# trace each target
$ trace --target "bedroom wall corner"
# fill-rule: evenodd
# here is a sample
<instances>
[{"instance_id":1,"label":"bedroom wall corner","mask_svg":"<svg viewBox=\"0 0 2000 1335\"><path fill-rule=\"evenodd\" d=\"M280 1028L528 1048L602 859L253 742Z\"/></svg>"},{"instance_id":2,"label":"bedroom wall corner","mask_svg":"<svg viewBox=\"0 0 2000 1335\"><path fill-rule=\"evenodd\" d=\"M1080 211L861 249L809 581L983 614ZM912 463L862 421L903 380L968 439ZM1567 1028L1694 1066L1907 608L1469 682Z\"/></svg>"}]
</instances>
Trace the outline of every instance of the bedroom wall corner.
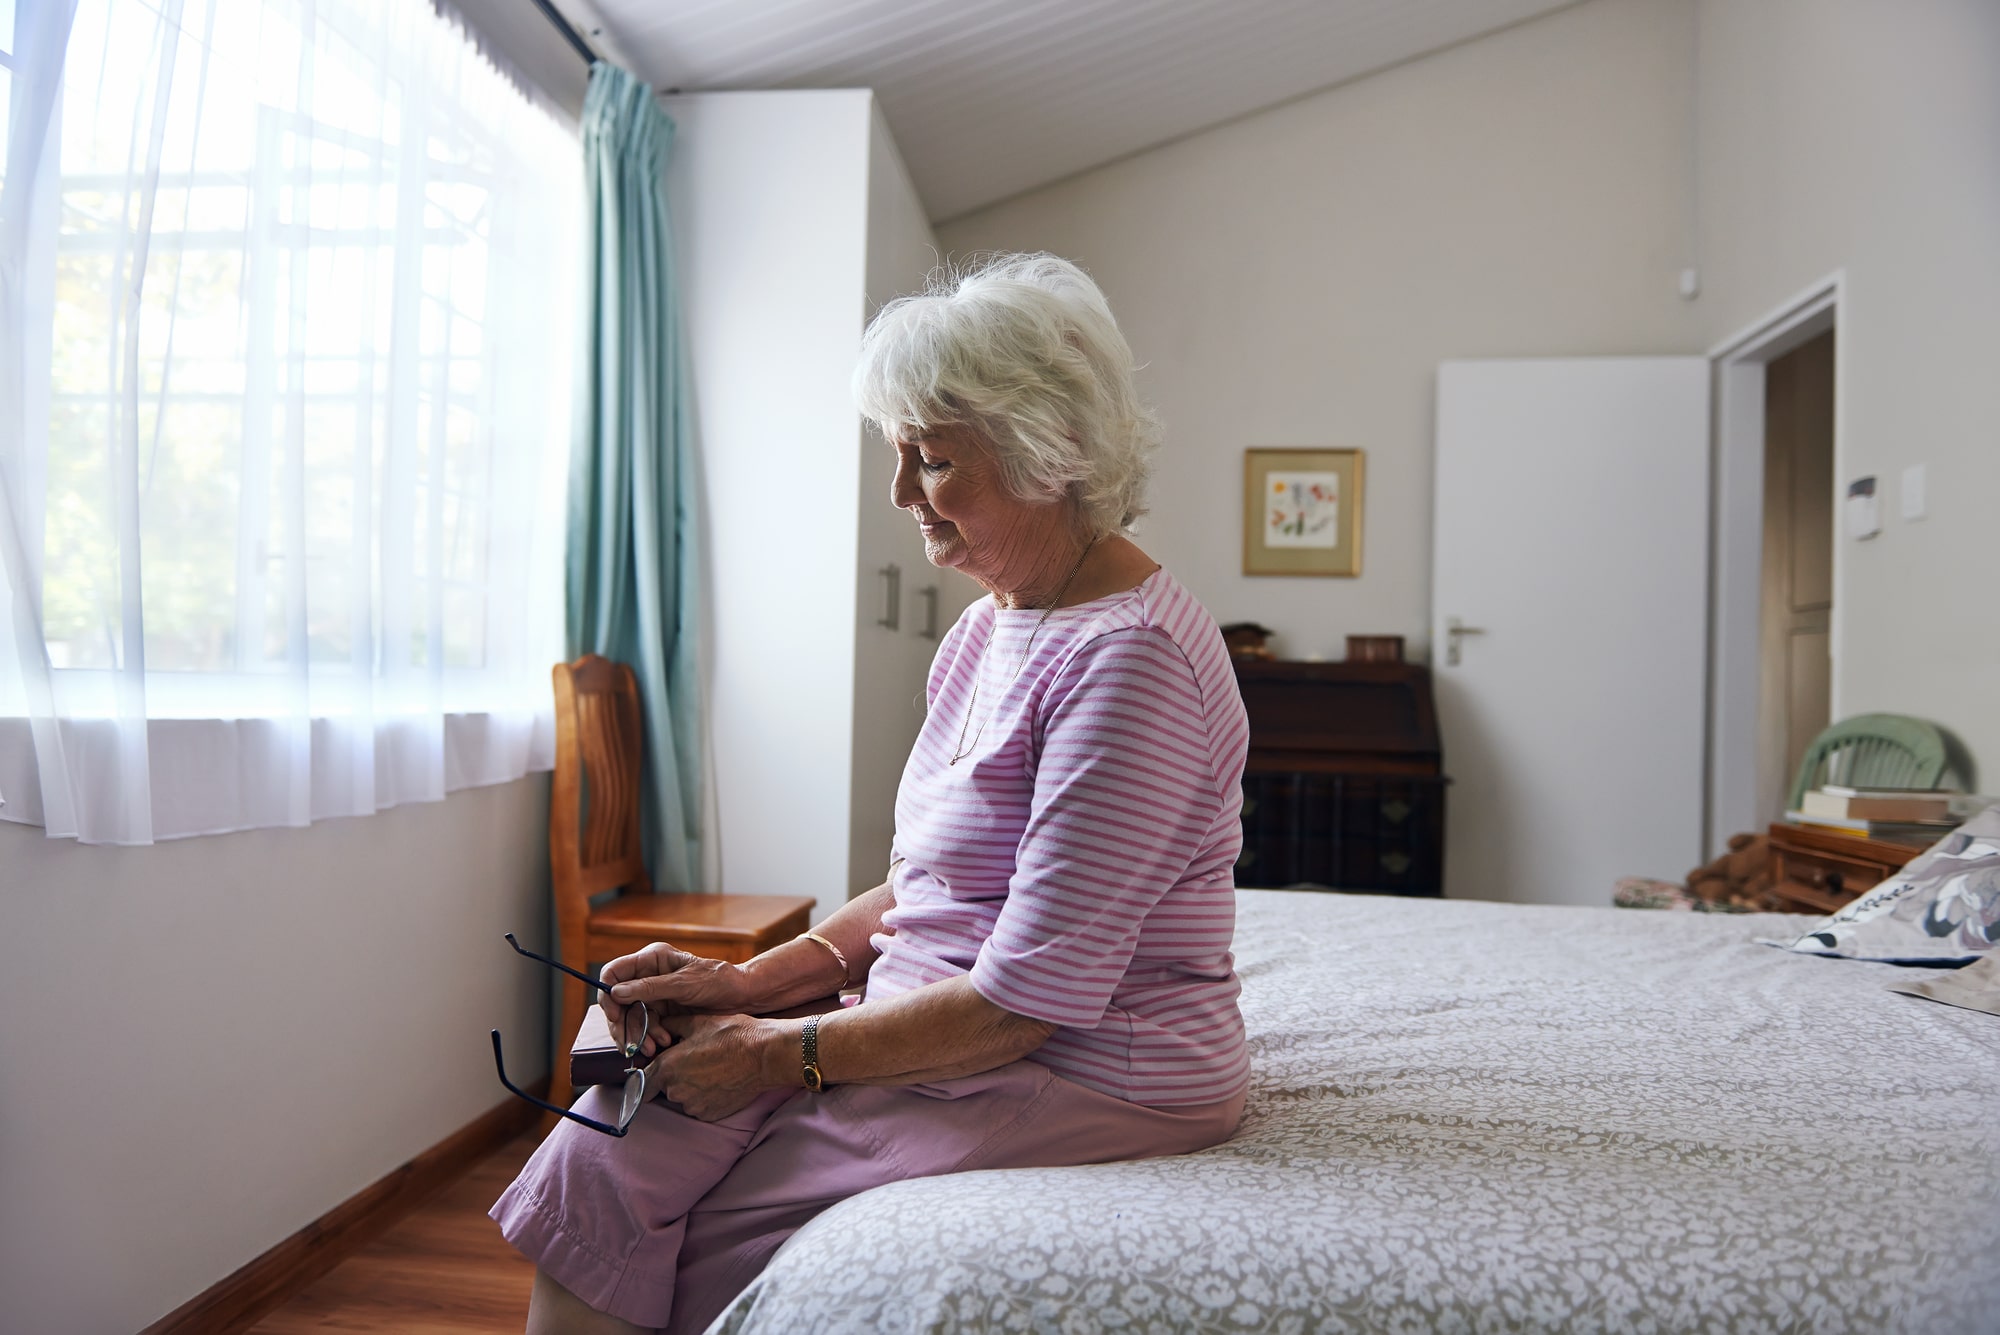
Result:
<instances>
[{"instance_id":1,"label":"bedroom wall corner","mask_svg":"<svg viewBox=\"0 0 2000 1335\"><path fill-rule=\"evenodd\" d=\"M504 931L547 942L546 775L362 817L122 849L48 839L36 828L0 823L0 1193L0 1326L50 1335L138 1330L507 1098L495 1079L485 1030L500 1027L524 1081L547 1071L546 986L499 939Z\"/></svg>"}]
</instances>

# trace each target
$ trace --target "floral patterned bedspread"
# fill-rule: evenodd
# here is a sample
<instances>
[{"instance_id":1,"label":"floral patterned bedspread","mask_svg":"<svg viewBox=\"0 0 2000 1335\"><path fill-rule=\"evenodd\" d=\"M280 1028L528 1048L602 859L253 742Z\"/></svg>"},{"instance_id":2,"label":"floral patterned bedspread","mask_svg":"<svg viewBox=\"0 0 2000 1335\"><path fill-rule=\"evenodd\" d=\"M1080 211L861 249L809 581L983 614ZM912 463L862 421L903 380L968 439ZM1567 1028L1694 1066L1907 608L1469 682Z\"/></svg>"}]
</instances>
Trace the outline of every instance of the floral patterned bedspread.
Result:
<instances>
[{"instance_id":1,"label":"floral patterned bedspread","mask_svg":"<svg viewBox=\"0 0 2000 1335\"><path fill-rule=\"evenodd\" d=\"M885 1186L834 1207L796 1235L713 1329L747 1335L824 1331L1996 1331L2000 1320L2000 1019L1887 991L1937 971L1792 955L1752 943L1809 921L1768 915L1721 917L1243 890L1237 952L1253 1055L1252 1091L1242 1129L1230 1143L1190 1157L1094 1167L962 1174Z\"/></svg>"}]
</instances>

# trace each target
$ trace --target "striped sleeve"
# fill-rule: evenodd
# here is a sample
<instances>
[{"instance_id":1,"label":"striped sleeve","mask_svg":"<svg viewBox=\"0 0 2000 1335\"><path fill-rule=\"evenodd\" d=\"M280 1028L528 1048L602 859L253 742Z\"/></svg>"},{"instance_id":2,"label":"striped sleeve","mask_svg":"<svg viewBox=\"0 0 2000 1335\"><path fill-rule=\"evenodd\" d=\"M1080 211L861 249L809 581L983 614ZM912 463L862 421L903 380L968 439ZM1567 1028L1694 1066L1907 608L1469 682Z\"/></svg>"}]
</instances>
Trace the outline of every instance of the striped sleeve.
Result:
<instances>
[{"instance_id":1,"label":"striped sleeve","mask_svg":"<svg viewBox=\"0 0 2000 1335\"><path fill-rule=\"evenodd\" d=\"M1087 1028L1098 1025L1130 965L1147 915L1187 871L1216 822L1220 805L1199 684L1186 656L1167 634L1155 628L1130 628L1107 633L1082 646L1044 697L1031 809L1003 907L969 974L978 993L1009 1011L1060 1025Z\"/></svg>"}]
</instances>

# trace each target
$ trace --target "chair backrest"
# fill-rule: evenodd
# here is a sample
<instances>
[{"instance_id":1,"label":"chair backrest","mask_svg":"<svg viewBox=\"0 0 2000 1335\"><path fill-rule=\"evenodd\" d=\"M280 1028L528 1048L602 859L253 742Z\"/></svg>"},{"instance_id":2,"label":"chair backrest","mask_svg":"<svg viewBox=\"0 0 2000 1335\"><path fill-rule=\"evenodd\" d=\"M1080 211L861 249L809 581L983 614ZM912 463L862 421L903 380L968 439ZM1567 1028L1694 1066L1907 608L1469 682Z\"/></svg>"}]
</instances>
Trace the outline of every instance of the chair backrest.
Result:
<instances>
[{"instance_id":1,"label":"chair backrest","mask_svg":"<svg viewBox=\"0 0 2000 1335\"><path fill-rule=\"evenodd\" d=\"M643 716L635 677L630 667L593 654L553 668L556 734L556 762L552 785L549 840L552 873L559 919L574 916L580 925L591 897L606 890L626 888L649 894L652 887L644 864L640 807L643 775Z\"/></svg>"},{"instance_id":2,"label":"chair backrest","mask_svg":"<svg viewBox=\"0 0 2000 1335\"><path fill-rule=\"evenodd\" d=\"M1827 782L1857 787L1902 788L1932 788L1940 781L1948 762L1944 735L1933 725L1912 717L1890 714L1862 714L1834 723L1819 734L1805 751L1789 796L1788 809L1797 810L1806 792Z\"/></svg>"}]
</instances>

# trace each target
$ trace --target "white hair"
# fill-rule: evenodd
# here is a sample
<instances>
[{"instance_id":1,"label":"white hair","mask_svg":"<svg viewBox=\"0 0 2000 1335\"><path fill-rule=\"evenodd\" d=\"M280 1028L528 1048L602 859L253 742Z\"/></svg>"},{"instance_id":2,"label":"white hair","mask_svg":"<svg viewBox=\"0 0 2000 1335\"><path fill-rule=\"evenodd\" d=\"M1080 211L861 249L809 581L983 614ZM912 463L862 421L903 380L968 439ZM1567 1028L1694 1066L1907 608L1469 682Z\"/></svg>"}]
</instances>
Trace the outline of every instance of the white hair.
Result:
<instances>
[{"instance_id":1,"label":"white hair","mask_svg":"<svg viewBox=\"0 0 2000 1335\"><path fill-rule=\"evenodd\" d=\"M864 336L852 387L860 412L893 439L953 425L972 429L992 448L1005 485L1020 500L1041 504L1072 498L1085 528L1094 536L1125 528L1145 512L1143 494L1159 432L1157 421L1136 396L1133 355L1097 285L1075 264L1048 254L1007 254L989 258L967 270L934 270L923 292L895 299L880 310Z\"/></svg>"}]
</instances>

